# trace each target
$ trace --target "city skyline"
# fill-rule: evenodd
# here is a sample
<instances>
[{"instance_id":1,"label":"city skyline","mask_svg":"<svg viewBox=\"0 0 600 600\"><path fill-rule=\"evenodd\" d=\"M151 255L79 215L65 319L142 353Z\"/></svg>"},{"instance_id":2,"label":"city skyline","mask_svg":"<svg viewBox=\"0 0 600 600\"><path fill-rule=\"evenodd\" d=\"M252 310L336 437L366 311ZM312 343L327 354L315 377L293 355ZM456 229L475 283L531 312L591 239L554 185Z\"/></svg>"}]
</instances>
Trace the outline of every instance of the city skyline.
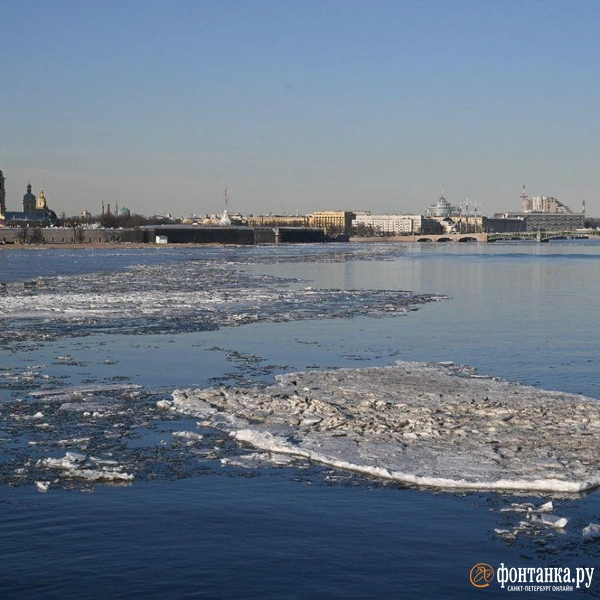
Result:
<instances>
[{"instance_id":1,"label":"city skyline","mask_svg":"<svg viewBox=\"0 0 600 600\"><path fill-rule=\"evenodd\" d=\"M45 191L53 209L72 215L85 209L97 214L103 201L144 214L217 213L223 209L223 189L228 186L231 210L246 213L302 214L325 209L364 209L379 213L421 213L443 193L452 203L477 202L484 214L519 209L522 184L530 195L552 195L578 213L584 200L590 217L600 214L593 157L599 126L595 111L600 92L594 73L600 43L596 36L600 6L590 2L380 2L373 4L362 2L181 2L65 2L57 6L40 2L7 0L0 35L3 76L2 120L0 124L0 167L6 176L7 208L15 211L29 181Z\"/></svg>"}]
</instances>

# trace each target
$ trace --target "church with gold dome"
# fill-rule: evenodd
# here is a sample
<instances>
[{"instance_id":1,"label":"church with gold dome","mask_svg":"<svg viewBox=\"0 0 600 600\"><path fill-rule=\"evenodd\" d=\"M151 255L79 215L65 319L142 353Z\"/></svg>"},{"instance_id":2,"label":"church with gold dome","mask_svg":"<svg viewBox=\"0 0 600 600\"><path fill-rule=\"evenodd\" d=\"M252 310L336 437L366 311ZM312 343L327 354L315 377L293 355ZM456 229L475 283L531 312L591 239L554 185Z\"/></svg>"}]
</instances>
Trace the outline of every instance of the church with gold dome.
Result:
<instances>
[{"instance_id":1,"label":"church with gold dome","mask_svg":"<svg viewBox=\"0 0 600 600\"><path fill-rule=\"evenodd\" d=\"M42 227L55 225L58 220L55 212L50 209L47 204L43 188L37 198L33 193L31 183L28 183L27 188L22 200L22 211L18 212L10 211L6 211L6 192L5 183L6 179L0 169L0 227L10 227L35 226Z\"/></svg>"}]
</instances>

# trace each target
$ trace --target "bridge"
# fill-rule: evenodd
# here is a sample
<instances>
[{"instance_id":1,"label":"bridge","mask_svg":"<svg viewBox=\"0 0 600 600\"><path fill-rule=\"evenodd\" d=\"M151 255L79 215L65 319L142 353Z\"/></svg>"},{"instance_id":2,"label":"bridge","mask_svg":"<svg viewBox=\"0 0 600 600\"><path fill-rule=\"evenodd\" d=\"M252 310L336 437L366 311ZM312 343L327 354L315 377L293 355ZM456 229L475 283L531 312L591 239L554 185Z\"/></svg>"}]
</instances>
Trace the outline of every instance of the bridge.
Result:
<instances>
[{"instance_id":1,"label":"bridge","mask_svg":"<svg viewBox=\"0 0 600 600\"><path fill-rule=\"evenodd\" d=\"M411 241L420 242L457 242L461 243L470 242L487 242L488 233L449 233L447 234L435 235L425 234L409 236L413 238Z\"/></svg>"},{"instance_id":2,"label":"bridge","mask_svg":"<svg viewBox=\"0 0 600 600\"><path fill-rule=\"evenodd\" d=\"M451 233L435 235L427 234L377 237L367 238L351 238L350 241L393 242L426 242L441 243L456 242L460 243L477 242L514 241L523 241L528 240L540 242L547 242L552 239L585 239L593 235L600 235L600 231L588 231L584 232L564 231L536 231L532 232L482 233Z\"/></svg>"},{"instance_id":3,"label":"bridge","mask_svg":"<svg viewBox=\"0 0 600 600\"><path fill-rule=\"evenodd\" d=\"M586 239L590 236L590 232L560 231L541 231L525 232L491 233L487 233L487 242L517 240L528 240L540 242L547 242L553 239Z\"/></svg>"}]
</instances>

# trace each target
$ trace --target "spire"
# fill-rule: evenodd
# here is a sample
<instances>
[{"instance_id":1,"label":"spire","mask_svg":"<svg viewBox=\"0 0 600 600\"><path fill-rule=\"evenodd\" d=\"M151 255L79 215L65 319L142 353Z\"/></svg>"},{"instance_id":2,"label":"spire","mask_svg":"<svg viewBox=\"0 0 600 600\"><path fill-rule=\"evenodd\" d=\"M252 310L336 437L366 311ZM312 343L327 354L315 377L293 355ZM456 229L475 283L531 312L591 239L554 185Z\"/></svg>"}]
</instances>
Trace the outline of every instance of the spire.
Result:
<instances>
[{"instance_id":1,"label":"spire","mask_svg":"<svg viewBox=\"0 0 600 600\"><path fill-rule=\"evenodd\" d=\"M46 200L44 194L44 190L42 187L39 195L37 199L36 208L37 209L45 209L47 205L46 204Z\"/></svg>"},{"instance_id":2,"label":"spire","mask_svg":"<svg viewBox=\"0 0 600 600\"><path fill-rule=\"evenodd\" d=\"M228 214L228 200L227 185L226 183L225 190L225 208L223 213L219 222L219 225L226 226L228 226L232 224L230 218Z\"/></svg>"}]
</instances>

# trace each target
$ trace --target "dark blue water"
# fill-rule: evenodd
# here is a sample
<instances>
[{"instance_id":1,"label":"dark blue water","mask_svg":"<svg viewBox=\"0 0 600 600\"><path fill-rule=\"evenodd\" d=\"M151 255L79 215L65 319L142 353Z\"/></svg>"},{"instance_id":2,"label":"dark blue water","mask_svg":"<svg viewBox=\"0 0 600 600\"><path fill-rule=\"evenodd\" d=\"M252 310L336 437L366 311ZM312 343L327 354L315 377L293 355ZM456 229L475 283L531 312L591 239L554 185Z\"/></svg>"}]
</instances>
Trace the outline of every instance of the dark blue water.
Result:
<instances>
[{"instance_id":1,"label":"dark blue water","mask_svg":"<svg viewBox=\"0 0 600 600\"><path fill-rule=\"evenodd\" d=\"M94 486L89 490L54 490L42 495L32 486L0 486L0 598L190 598L348 598L499 597L509 592L496 585L481 591L469 583L469 569L478 562L511 566L600 566L599 543L582 543L581 529L590 522L600 522L600 505L597 492L578 498L554 498L558 514L571 518L565 533L542 531L507 542L494 529L518 524L518 515L498 512L512 501L542 503L548 499L479 493L466 494L407 489L318 467L265 468L253 471L215 464L194 474L136 481L129 487ZM397 360L450 360L474 365L483 373L599 398L596 304L600 294L600 245L592 241L542 244L388 246L370 260L328 260L332 247L235 249L49 250L0 251L0 282L21 281L38 277L120 269L152 262L215 259L245 262L244 270L303 279L314 287L394 289L449 295L449 300L427 305L405 316L259 324L202 333L142 336L108 335L61 339L21 350L13 347L0 350L0 365L18 368L42 364L68 384L122 377L148 388L166 390L193 385L210 385L215 377L270 381L275 372L312 368L385 365ZM137 442L153 446L175 425L163 424ZM69 354L79 365L57 364L56 356ZM591 594L600 597L600 574L595 574ZM20 391L3 389L2 398L7 401ZM261 358L252 365L243 355Z\"/></svg>"}]
</instances>

